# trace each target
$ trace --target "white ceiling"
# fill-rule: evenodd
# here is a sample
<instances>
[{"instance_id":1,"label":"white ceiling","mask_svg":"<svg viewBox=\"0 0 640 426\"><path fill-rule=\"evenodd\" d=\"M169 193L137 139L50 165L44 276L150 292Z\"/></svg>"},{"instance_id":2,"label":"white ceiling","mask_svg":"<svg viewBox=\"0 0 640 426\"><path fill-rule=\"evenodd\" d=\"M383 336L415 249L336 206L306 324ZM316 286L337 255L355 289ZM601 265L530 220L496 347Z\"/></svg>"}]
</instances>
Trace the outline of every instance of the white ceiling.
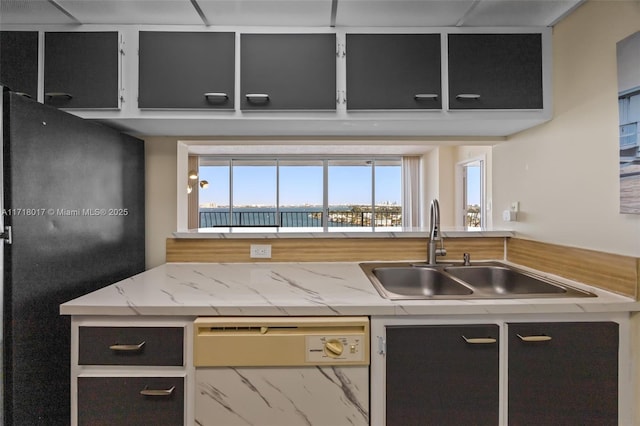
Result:
<instances>
[{"instance_id":1,"label":"white ceiling","mask_svg":"<svg viewBox=\"0 0 640 426\"><path fill-rule=\"evenodd\" d=\"M585 0L0 0L0 24L111 24L241 26L255 26L382 27L521 26L552 26L580 5Z\"/></svg>"}]
</instances>

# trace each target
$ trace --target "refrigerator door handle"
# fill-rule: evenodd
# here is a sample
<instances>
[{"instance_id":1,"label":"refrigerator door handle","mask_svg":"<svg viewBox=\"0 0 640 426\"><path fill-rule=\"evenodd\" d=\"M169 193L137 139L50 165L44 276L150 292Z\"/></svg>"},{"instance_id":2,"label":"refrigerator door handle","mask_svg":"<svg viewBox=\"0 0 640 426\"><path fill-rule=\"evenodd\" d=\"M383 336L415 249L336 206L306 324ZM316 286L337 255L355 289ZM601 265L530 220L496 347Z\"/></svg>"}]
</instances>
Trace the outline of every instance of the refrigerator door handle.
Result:
<instances>
[{"instance_id":1,"label":"refrigerator door handle","mask_svg":"<svg viewBox=\"0 0 640 426\"><path fill-rule=\"evenodd\" d=\"M4 228L4 232L0 233L0 239L3 239L5 243L11 245L12 243L12 227L10 226L5 226Z\"/></svg>"}]
</instances>

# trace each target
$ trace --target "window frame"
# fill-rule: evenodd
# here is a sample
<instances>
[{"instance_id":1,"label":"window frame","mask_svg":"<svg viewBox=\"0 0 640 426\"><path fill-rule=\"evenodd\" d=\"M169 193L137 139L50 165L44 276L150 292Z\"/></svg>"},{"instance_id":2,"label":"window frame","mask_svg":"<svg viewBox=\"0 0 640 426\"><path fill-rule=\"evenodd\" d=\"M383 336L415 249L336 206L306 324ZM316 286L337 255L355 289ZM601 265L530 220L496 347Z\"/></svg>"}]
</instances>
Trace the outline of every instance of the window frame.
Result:
<instances>
[{"instance_id":1,"label":"window frame","mask_svg":"<svg viewBox=\"0 0 640 426\"><path fill-rule=\"evenodd\" d=\"M391 228L387 226L376 226L376 163L396 162L401 169L400 175L402 175L402 155L342 155L338 154L330 155L290 155L286 154L270 155L258 155L244 154L238 155L216 154L207 155L199 154L199 168L206 165L207 160L218 163L228 161L229 167L229 210L230 218L233 218L233 188L234 184L233 171L234 161L245 163L253 161L257 162L274 161L276 169L276 204L275 208L276 214L276 225L258 225L249 227L263 227L275 229L280 229L284 228L280 222L280 162L289 163L298 161L304 163L321 162L323 171L322 227L313 228L325 232L332 228L329 224L330 207L329 202L329 169L332 161L362 163L371 163L371 173L370 193L372 217L370 226L362 226L366 228ZM208 227L207 230L214 230L241 228L244 226L235 226L231 220L229 227ZM401 178L399 191L400 205L402 210L402 180Z\"/></svg>"},{"instance_id":2,"label":"window frame","mask_svg":"<svg viewBox=\"0 0 640 426\"><path fill-rule=\"evenodd\" d=\"M484 229L488 227L489 216L486 212L489 210L487 198L487 155L474 156L463 161L457 162L456 167L455 207L455 226L466 229L470 228L466 224L467 208L465 204L467 196L466 189L466 185L465 168L470 165L478 162L480 176L479 181L480 201L479 210L480 227L477 229Z\"/></svg>"}]
</instances>

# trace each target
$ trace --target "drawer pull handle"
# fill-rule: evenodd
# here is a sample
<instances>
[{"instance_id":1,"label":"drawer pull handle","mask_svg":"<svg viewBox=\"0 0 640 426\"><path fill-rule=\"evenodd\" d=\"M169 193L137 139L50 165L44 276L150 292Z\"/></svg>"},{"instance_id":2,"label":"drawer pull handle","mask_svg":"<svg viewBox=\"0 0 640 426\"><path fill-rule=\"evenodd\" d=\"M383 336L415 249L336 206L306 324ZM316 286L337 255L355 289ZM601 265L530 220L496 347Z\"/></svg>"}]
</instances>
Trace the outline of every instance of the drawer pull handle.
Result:
<instances>
[{"instance_id":1,"label":"drawer pull handle","mask_svg":"<svg viewBox=\"0 0 640 426\"><path fill-rule=\"evenodd\" d=\"M492 344L497 342L497 339L489 337L477 338L468 338L463 335L462 337L465 341L466 343L471 344Z\"/></svg>"},{"instance_id":2,"label":"drawer pull handle","mask_svg":"<svg viewBox=\"0 0 640 426\"><path fill-rule=\"evenodd\" d=\"M138 351L142 350L146 342L142 341L141 343L137 344L116 344L109 346L109 350L110 349L114 351L131 352Z\"/></svg>"},{"instance_id":3,"label":"drawer pull handle","mask_svg":"<svg viewBox=\"0 0 640 426\"><path fill-rule=\"evenodd\" d=\"M543 335L539 335L523 336L517 333L517 337L521 339L522 341L527 342L541 342L553 340L551 336Z\"/></svg>"},{"instance_id":4,"label":"drawer pull handle","mask_svg":"<svg viewBox=\"0 0 640 426\"><path fill-rule=\"evenodd\" d=\"M27 98L32 99L32 96L27 93L23 92L13 92L17 95L22 96Z\"/></svg>"},{"instance_id":5,"label":"drawer pull handle","mask_svg":"<svg viewBox=\"0 0 640 426\"><path fill-rule=\"evenodd\" d=\"M456 99L461 100L477 100L481 98L481 95L479 94L458 94L457 96L456 94Z\"/></svg>"},{"instance_id":6,"label":"drawer pull handle","mask_svg":"<svg viewBox=\"0 0 640 426\"><path fill-rule=\"evenodd\" d=\"M141 395L148 396L170 396L173 392L175 390L175 386L173 386L169 389L149 389L146 387L142 390L140 392Z\"/></svg>"},{"instance_id":7,"label":"drawer pull handle","mask_svg":"<svg viewBox=\"0 0 640 426\"><path fill-rule=\"evenodd\" d=\"M268 94L254 93L245 94L247 101L252 102L268 102L270 99Z\"/></svg>"},{"instance_id":8,"label":"drawer pull handle","mask_svg":"<svg viewBox=\"0 0 640 426\"><path fill-rule=\"evenodd\" d=\"M438 94L417 94L413 96L415 100L437 100L438 98Z\"/></svg>"},{"instance_id":9,"label":"drawer pull handle","mask_svg":"<svg viewBox=\"0 0 640 426\"><path fill-rule=\"evenodd\" d=\"M50 98L59 98L63 97L68 99L69 100L73 98L73 97L71 94L63 92L49 92L44 95Z\"/></svg>"},{"instance_id":10,"label":"drawer pull handle","mask_svg":"<svg viewBox=\"0 0 640 426\"><path fill-rule=\"evenodd\" d=\"M221 92L207 92L209 93L204 93L204 97L207 98L220 98L229 99L229 97L227 93Z\"/></svg>"}]
</instances>

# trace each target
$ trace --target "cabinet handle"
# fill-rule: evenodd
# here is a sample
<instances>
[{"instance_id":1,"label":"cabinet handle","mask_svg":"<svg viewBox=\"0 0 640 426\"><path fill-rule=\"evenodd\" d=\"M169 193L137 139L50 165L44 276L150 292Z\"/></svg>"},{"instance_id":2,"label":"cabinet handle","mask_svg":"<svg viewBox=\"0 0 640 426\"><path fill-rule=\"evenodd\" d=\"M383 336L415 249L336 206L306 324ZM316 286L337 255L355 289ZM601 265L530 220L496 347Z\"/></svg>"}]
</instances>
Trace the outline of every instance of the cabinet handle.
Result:
<instances>
[{"instance_id":1,"label":"cabinet handle","mask_svg":"<svg viewBox=\"0 0 640 426\"><path fill-rule=\"evenodd\" d=\"M32 99L32 96L24 92L13 92L17 95L31 99Z\"/></svg>"},{"instance_id":2,"label":"cabinet handle","mask_svg":"<svg viewBox=\"0 0 640 426\"><path fill-rule=\"evenodd\" d=\"M463 335L462 337L465 341L466 343L471 344L492 344L497 342L497 339L489 337L475 338L468 338Z\"/></svg>"},{"instance_id":3,"label":"cabinet handle","mask_svg":"<svg viewBox=\"0 0 640 426\"><path fill-rule=\"evenodd\" d=\"M220 98L229 99L229 97L227 93L221 92L207 92L209 93L204 93L204 97L207 98Z\"/></svg>"},{"instance_id":4,"label":"cabinet handle","mask_svg":"<svg viewBox=\"0 0 640 426\"><path fill-rule=\"evenodd\" d=\"M252 93L245 95L248 102L268 102L270 99L268 94Z\"/></svg>"},{"instance_id":5,"label":"cabinet handle","mask_svg":"<svg viewBox=\"0 0 640 426\"><path fill-rule=\"evenodd\" d=\"M541 342L553 340L551 336L543 335L539 335L523 336L517 333L517 337L521 339L522 341L527 342Z\"/></svg>"},{"instance_id":6,"label":"cabinet handle","mask_svg":"<svg viewBox=\"0 0 640 426\"><path fill-rule=\"evenodd\" d=\"M130 352L143 350L142 349L146 342L142 341L141 343L137 344L116 344L109 346L109 349L116 351Z\"/></svg>"},{"instance_id":7,"label":"cabinet handle","mask_svg":"<svg viewBox=\"0 0 640 426\"><path fill-rule=\"evenodd\" d=\"M415 100L437 100L438 98L438 94L417 94L413 96Z\"/></svg>"},{"instance_id":8,"label":"cabinet handle","mask_svg":"<svg viewBox=\"0 0 640 426\"><path fill-rule=\"evenodd\" d=\"M169 389L149 389L145 387L146 388L138 392L142 395L147 396L170 396L173 392L175 390L175 386L173 386Z\"/></svg>"},{"instance_id":9,"label":"cabinet handle","mask_svg":"<svg viewBox=\"0 0 640 426\"><path fill-rule=\"evenodd\" d=\"M73 98L73 97L71 94L63 92L49 92L44 95L50 98L57 98L64 97L68 99L69 100Z\"/></svg>"},{"instance_id":10,"label":"cabinet handle","mask_svg":"<svg viewBox=\"0 0 640 426\"><path fill-rule=\"evenodd\" d=\"M457 96L456 94L456 99L461 100L476 100L481 98L481 95L479 94L458 94Z\"/></svg>"}]
</instances>

